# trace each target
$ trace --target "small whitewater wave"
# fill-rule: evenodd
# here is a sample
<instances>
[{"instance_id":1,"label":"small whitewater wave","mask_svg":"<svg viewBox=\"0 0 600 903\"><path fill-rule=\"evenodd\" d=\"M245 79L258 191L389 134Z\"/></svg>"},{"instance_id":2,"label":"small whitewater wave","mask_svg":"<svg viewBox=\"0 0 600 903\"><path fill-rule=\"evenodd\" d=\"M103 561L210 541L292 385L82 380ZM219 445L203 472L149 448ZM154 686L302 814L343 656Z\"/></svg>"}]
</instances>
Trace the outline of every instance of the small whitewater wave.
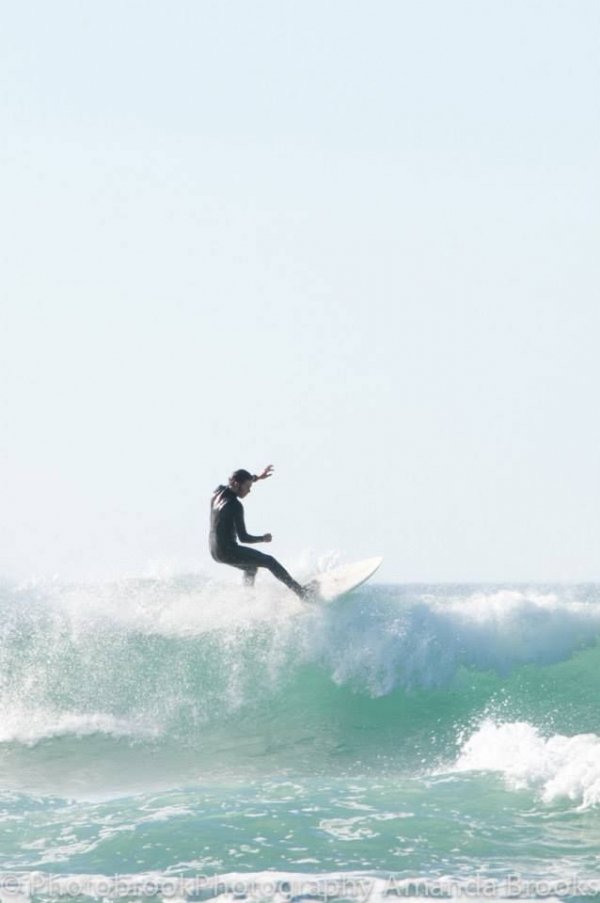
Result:
<instances>
[{"instance_id":1,"label":"small whitewater wave","mask_svg":"<svg viewBox=\"0 0 600 903\"><path fill-rule=\"evenodd\" d=\"M57 711L45 708L40 709L11 707L5 704L1 709L0 728L0 743L15 743L31 746L42 740L67 736L72 736L80 738L103 734L119 739L126 738L151 739L160 735L160 727L124 718L119 718L107 713L98 712L86 713Z\"/></svg>"},{"instance_id":2,"label":"small whitewater wave","mask_svg":"<svg viewBox=\"0 0 600 903\"><path fill-rule=\"evenodd\" d=\"M543 801L548 804L565 800L577 803L584 809L600 804L600 736L591 733L572 736L554 735L545 738L539 729L525 722L497 724L487 719L465 742L453 770L457 772L476 771L496 772L503 775L508 786L515 789L533 789L539 793Z\"/></svg>"}]
</instances>

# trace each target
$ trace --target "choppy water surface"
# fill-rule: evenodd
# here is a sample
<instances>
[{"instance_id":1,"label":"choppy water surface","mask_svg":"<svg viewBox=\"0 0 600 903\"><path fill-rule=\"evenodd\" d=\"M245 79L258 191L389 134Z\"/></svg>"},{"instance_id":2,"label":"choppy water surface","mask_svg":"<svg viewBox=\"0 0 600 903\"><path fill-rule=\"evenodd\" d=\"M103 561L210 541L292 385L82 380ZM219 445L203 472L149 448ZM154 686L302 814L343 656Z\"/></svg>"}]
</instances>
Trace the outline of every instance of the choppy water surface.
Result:
<instances>
[{"instance_id":1,"label":"choppy water surface","mask_svg":"<svg viewBox=\"0 0 600 903\"><path fill-rule=\"evenodd\" d=\"M294 898L367 899L437 895L590 897L600 892L600 587L368 586L330 605L310 607L266 581L253 593L189 576L166 580L132 580L100 585L3 585L0 594L0 867L10 878L1 896L16 900L15 891L42 901L78 889L82 897Z\"/></svg>"}]
</instances>

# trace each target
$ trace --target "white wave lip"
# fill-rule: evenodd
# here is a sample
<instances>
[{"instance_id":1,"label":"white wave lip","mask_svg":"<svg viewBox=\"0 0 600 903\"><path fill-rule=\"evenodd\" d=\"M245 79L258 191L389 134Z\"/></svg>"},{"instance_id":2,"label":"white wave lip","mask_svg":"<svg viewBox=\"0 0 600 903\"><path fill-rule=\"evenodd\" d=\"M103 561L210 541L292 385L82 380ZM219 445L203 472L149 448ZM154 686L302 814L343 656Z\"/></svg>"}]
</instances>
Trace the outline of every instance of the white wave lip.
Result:
<instances>
[{"instance_id":1,"label":"white wave lip","mask_svg":"<svg viewBox=\"0 0 600 903\"><path fill-rule=\"evenodd\" d=\"M581 734L570 737L558 734L545 739L538 729L526 722L496 723L488 719L464 744L459 757L452 770L457 772L476 771L491 771L501 773L509 786L515 789L537 788L545 804L566 799L580 804L581 809L600 804L600 737L594 734Z\"/></svg>"},{"instance_id":2,"label":"white wave lip","mask_svg":"<svg viewBox=\"0 0 600 903\"><path fill-rule=\"evenodd\" d=\"M596 601L575 601L552 592L501 589L494 592L477 591L468 595L440 599L426 594L404 607L394 609L392 596L383 616L371 616L367 608L362 611L322 610L318 634L313 632L313 657L320 645L320 655L329 666L334 680L340 684L353 683L366 688L375 696L385 695L399 686L409 689L451 686L459 667L495 672L503 677L524 664L549 665L567 659L580 650L594 646L600 635L600 603Z\"/></svg>"},{"instance_id":3,"label":"white wave lip","mask_svg":"<svg viewBox=\"0 0 600 903\"><path fill-rule=\"evenodd\" d=\"M600 633L600 604L597 600L583 602L561 597L553 592L501 590L491 593L477 592L463 599L451 599L433 607L438 615L446 615L462 630L463 638L475 663L483 664L487 661L500 669L504 663L552 663L563 659L578 649L595 644ZM476 654L480 648L484 651L481 657ZM481 639L490 641L482 646Z\"/></svg>"}]
</instances>

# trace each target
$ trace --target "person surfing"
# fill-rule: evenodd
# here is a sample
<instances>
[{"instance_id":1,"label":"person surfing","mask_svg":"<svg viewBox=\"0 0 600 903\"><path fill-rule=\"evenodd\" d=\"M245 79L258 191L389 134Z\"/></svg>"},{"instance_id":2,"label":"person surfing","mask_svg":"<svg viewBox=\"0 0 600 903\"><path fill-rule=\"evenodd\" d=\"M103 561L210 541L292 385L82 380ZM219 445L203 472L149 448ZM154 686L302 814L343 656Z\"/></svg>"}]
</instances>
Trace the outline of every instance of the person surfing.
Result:
<instances>
[{"instance_id":1,"label":"person surfing","mask_svg":"<svg viewBox=\"0 0 600 903\"><path fill-rule=\"evenodd\" d=\"M239 544L239 542L250 544L273 541L270 532L256 537L248 533L245 526L244 510L241 500L249 494L254 483L271 477L273 473L273 465L269 465L257 476L244 469L237 469L231 476L227 486L219 485L214 492L211 501L210 530L210 551L214 560L241 569L244 573L244 584L253 587L258 568L265 568L301 598L305 599L310 591L297 583L279 562L273 557L257 550Z\"/></svg>"}]
</instances>

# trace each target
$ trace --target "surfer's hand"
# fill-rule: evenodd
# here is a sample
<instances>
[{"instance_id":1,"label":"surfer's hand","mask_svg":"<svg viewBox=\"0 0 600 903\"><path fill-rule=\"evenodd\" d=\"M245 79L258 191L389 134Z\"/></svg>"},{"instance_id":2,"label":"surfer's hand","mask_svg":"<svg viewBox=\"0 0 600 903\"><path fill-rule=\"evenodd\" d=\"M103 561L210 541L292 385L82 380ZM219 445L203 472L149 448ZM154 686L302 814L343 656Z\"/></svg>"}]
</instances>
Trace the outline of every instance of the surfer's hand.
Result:
<instances>
[{"instance_id":1,"label":"surfer's hand","mask_svg":"<svg viewBox=\"0 0 600 903\"><path fill-rule=\"evenodd\" d=\"M260 475L257 476L257 481L265 479L273 475L273 465L268 465L263 471Z\"/></svg>"},{"instance_id":2,"label":"surfer's hand","mask_svg":"<svg viewBox=\"0 0 600 903\"><path fill-rule=\"evenodd\" d=\"M263 541L266 542L271 542L272 540L272 534L268 533L263 535Z\"/></svg>"}]
</instances>

